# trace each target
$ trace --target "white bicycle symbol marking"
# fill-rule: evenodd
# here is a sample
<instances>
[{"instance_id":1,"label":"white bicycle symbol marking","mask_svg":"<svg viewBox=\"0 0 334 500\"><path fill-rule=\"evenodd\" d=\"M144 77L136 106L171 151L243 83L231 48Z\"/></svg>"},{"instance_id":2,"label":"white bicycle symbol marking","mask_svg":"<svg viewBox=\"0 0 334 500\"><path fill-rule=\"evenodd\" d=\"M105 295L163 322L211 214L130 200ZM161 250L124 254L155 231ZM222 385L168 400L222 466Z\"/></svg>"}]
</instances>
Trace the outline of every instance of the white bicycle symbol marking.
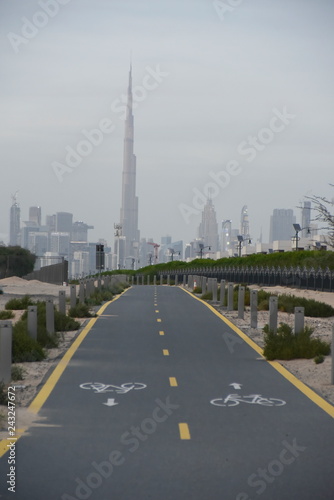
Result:
<instances>
[{"instance_id":1,"label":"white bicycle symbol marking","mask_svg":"<svg viewBox=\"0 0 334 500\"><path fill-rule=\"evenodd\" d=\"M134 383L130 382L128 383L124 383L119 386L109 384L105 384L98 382L88 382L80 385L80 388L88 390L92 390L96 393L115 392L119 394L125 394L132 390L139 390L143 389L147 387L144 383Z\"/></svg>"},{"instance_id":2,"label":"white bicycle symbol marking","mask_svg":"<svg viewBox=\"0 0 334 500\"><path fill-rule=\"evenodd\" d=\"M284 400L273 398L265 398L258 394L256 394L245 396L241 396L238 394L231 394L226 397L214 399L210 401L213 405L227 407L239 405L240 403L257 404L265 406L282 406L286 404Z\"/></svg>"}]
</instances>

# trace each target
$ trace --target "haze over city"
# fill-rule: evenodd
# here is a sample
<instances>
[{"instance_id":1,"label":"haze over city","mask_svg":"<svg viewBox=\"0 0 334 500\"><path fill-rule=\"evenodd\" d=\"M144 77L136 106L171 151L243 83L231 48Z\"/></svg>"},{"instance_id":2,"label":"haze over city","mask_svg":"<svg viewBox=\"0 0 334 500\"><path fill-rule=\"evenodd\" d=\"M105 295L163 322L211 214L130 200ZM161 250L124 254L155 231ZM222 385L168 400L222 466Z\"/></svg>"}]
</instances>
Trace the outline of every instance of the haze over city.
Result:
<instances>
[{"instance_id":1,"label":"haze over city","mask_svg":"<svg viewBox=\"0 0 334 500\"><path fill-rule=\"evenodd\" d=\"M16 192L23 220L27 219L29 206L41 205L43 217L61 211L73 212L75 219L95 226L88 235L91 241L102 238L113 244L114 225L120 218L125 107L130 61L133 75L134 152L137 158L137 193L140 236L159 241L164 234L185 242L196 237L205 198L211 193L218 220L231 219L238 228L242 205L248 206L251 237L256 240L263 231L263 240L268 240L270 216L275 208L293 208L298 219L300 215L298 208L306 196L319 195L332 198L331 178L333 156L331 135L333 110L333 2L289 1L218 2L210 0L172 1L99 1L94 3L84 0L50 1L1 2L2 110L1 134L2 186L0 204L0 241L8 242L11 195ZM75 161L73 154L87 139L91 145Z\"/></svg>"}]
</instances>

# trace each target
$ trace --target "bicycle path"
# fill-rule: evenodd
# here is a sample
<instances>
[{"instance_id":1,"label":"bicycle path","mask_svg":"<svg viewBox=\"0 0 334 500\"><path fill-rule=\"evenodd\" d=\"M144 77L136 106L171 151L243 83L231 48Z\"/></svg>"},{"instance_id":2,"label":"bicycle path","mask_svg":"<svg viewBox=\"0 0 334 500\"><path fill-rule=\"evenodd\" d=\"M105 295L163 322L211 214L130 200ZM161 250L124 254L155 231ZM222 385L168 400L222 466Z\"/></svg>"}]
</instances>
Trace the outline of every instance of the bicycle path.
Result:
<instances>
[{"instance_id":1,"label":"bicycle path","mask_svg":"<svg viewBox=\"0 0 334 500\"><path fill-rule=\"evenodd\" d=\"M261 357L260 350L251 347L244 335L205 305L178 288L161 286L137 286L130 289L116 301L107 305L74 353L39 412L41 419L16 443L16 499L105 500L155 499L164 500L202 499L247 500L257 498L276 500L295 498L333 500L334 478L332 470L334 428L331 407L307 389L303 392ZM1 498L13 498L4 481L8 467L7 454L0 459Z\"/></svg>"}]
</instances>

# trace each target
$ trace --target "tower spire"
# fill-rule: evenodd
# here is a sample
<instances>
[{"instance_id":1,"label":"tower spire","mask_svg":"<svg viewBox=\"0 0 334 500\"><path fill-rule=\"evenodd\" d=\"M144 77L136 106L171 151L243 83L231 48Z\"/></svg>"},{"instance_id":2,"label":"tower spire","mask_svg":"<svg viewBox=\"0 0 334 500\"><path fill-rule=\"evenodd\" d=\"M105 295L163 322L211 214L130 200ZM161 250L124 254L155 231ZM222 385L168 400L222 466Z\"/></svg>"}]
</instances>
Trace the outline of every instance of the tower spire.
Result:
<instances>
[{"instance_id":1,"label":"tower spire","mask_svg":"<svg viewBox=\"0 0 334 500\"><path fill-rule=\"evenodd\" d=\"M122 268L127 267L131 267L133 260L138 261L139 242L138 217L138 198L136 195L136 157L134 154L134 126L133 107L132 84L132 61L130 61L129 80L128 84L127 109L125 123L124 146L123 164L122 185L122 203L120 213L120 224L122 227L122 234L124 241L122 255L118 254L118 260Z\"/></svg>"}]
</instances>

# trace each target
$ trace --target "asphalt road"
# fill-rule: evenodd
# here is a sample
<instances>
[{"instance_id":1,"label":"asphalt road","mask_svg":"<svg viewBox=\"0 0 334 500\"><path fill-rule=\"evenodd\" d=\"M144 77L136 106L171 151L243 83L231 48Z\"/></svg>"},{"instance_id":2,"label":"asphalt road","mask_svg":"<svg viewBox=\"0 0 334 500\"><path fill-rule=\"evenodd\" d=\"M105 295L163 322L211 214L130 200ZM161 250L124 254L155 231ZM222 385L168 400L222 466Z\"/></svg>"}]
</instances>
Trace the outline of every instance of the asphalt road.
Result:
<instances>
[{"instance_id":1,"label":"asphalt road","mask_svg":"<svg viewBox=\"0 0 334 500\"><path fill-rule=\"evenodd\" d=\"M108 305L78 348L39 413L43 420L17 441L15 448L15 493L8 491L9 452L0 459L0 498L22 500L224 500L275 499L334 500L334 475L333 471L334 429L332 417L279 373L206 306L176 287L136 286Z\"/></svg>"}]
</instances>

